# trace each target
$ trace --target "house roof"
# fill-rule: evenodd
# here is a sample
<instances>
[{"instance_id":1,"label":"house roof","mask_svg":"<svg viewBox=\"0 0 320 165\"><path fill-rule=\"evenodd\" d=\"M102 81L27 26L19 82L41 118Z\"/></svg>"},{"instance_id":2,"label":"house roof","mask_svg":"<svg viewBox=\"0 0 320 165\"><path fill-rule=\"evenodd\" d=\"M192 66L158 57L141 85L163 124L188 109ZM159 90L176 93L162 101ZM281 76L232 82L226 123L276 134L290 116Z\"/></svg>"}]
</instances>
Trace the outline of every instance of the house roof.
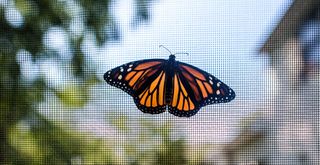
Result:
<instances>
[{"instance_id":1,"label":"house roof","mask_svg":"<svg viewBox=\"0 0 320 165\"><path fill-rule=\"evenodd\" d=\"M296 36L298 33L299 28L304 21L310 17L310 16L315 10L316 9L320 7L320 0L295 0L290 7L280 22L271 34L267 40L264 44L260 49L260 53L271 53L273 52L289 39L292 37Z\"/></svg>"}]
</instances>

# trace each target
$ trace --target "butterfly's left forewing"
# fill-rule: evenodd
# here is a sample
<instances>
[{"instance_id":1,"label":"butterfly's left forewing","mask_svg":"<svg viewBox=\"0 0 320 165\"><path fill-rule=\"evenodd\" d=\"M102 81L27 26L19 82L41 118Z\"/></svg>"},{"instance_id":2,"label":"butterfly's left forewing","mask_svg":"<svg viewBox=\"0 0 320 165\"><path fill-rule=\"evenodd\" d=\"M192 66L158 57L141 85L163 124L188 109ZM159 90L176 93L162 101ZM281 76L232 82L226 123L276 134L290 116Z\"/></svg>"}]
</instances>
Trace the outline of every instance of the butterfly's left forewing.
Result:
<instances>
[{"instance_id":1,"label":"butterfly's left forewing","mask_svg":"<svg viewBox=\"0 0 320 165\"><path fill-rule=\"evenodd\" d=\"M180 62L179 61L177 67L175 70L173 81L173 95L171 103L169 105L169 112L177 116L184 117L188 117L192 116L196 114L200 108L206 105L217 103L228 102L234 99L235 95L234 91L229 87L218 79L206 72L188 64Z\"/></svg>"},{"instance_id":2,"label":"butterfly's left forewing","mask_svg":"<svg viewBox=\"0 0 320 165\"><path fill-rule=\"evenodd\" d=\"M164 62L167 60L159 59L151 59L149 60L145 60L137 61L125 64L121 66L115 68L105 73L104 77L105 81L111 85L119 88L131 95L134 99L135 103L140 110L144 112L153 114L160 113L164 112L166 107L165 102L165 80L166 76L163 70Z\"/></svg>"}]
</instances>

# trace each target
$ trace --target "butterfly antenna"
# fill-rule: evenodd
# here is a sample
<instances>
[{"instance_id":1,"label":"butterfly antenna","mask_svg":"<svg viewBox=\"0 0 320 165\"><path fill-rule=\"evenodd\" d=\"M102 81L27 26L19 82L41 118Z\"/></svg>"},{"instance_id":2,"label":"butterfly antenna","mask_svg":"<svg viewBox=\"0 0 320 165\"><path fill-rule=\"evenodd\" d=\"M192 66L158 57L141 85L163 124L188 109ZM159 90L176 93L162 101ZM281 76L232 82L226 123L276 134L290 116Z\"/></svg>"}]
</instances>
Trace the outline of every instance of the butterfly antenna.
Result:
<instances>
[{"instance_id":1,"label":"butterfly antenna","mask_svg":"<svg viewBox=\"0 0 320 165\"><path fill-rule=\"evenodd\" d=\"M183 52L179 52L172 54L172 53L169 49L162 45L159 45L160 49L162 47L163 48L169 52L171 56L172 55L183 54L189 55L189 53Z\"/></svg>"},{"instance_id":2,"label":"butterfly antenna","mask_svg":"<svg viewBox=\"0 0 320 165\"><path fill-rule=\"evenodd\" d=\"M169 52L170 54L171 55L172 55L171 51L169 49L162 45L159 45L160 49L162 47L163 48Z\"/></svg>"}]
</instances>

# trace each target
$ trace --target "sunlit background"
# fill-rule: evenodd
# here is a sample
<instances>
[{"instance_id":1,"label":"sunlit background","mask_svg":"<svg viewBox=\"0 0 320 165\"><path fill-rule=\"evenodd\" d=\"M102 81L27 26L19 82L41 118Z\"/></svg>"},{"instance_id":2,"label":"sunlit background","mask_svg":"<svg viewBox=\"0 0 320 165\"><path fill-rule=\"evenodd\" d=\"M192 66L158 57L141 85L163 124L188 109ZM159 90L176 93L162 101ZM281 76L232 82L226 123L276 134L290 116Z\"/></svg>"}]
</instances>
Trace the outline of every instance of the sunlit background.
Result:
<instances>
[{"instance_id":1,"label":"sunlit background","mask_svg":"<svg viewBox=\"0 0 320 165\"><path fill-rule=\"evenodd\" d=\"M319 110L320 18L320 3L315 0L271 0L267 1L251 0L230 0L226 1L210 0L187 1L179 0L120 0L116 1L64 0L51 1L33 0L0 0L0 164L247 164L320 164ZM158 115L145 114L138 110L130 96L124 92L104 82L103 75L106 71L128 62L144 59L159 58L167 59L170 54L158 45L165 45L172 52L186 52L190 55L177 54L176 60L191 64L212 74L230 86L236 93L236 98L231 103L210 105L202 108L195 116L188 118L179 118L166 112Z\"/></svg>"}]
</instances>

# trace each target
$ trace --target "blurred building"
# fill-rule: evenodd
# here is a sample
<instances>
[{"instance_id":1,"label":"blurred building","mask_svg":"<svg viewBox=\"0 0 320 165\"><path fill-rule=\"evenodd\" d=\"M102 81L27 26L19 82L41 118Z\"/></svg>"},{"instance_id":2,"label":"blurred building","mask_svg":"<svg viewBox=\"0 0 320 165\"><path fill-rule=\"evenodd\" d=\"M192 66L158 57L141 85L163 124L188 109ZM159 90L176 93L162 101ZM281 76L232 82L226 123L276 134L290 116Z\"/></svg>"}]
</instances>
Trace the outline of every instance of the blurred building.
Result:
<instances>
[{"instance_id":1,"label":"blurred building","mask_svg":"<svg viewBox=\"0 0 320 165\"><path fill-rule=\"evenodd\" d=\"M246 118L239 136L231 142L223 146L224 156L226 160L224 164L320 164L319 122L320 118L319 112L320 102L320 75L319 71L320 61L320 0L295 0L260 50L261 55L267 55L270 59L270 67L266 73L269 78L268 85L269 90L265 102L257 107L257 112Z\"/></svg>"}]
</instances>

